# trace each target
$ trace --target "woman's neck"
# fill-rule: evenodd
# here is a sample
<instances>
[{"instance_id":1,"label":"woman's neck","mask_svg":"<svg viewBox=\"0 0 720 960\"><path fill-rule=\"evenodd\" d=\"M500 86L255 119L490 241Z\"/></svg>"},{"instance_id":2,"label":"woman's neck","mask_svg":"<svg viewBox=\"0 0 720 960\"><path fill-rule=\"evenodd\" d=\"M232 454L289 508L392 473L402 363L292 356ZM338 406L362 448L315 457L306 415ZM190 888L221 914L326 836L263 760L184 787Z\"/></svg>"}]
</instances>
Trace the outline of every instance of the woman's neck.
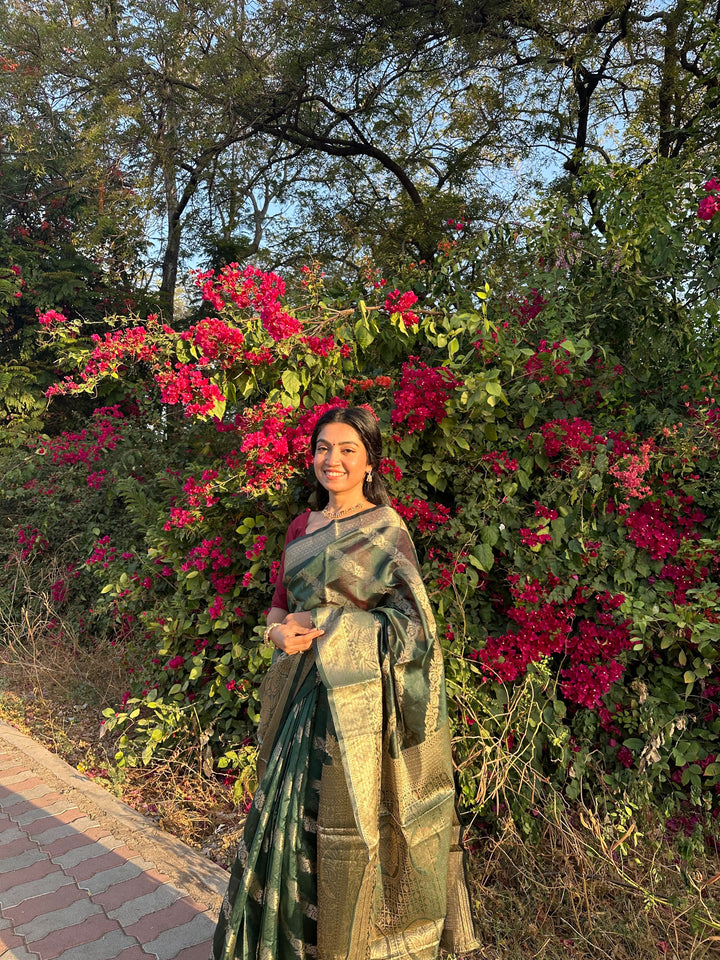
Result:
<instances>
[{"instance_id":1,"label":"woman's neck","mask_svg":"<svg viewBox=\"0 0 720 960\"><path fill-rule=\"evenodd\" d=\"M351 512L355 509L359 509L367 506L368 502L363 495L362 490L357 490L340 493L341 494L330 493L327 506L323 509L330 513L334 513Z\"/></svg>"}]
</instances>

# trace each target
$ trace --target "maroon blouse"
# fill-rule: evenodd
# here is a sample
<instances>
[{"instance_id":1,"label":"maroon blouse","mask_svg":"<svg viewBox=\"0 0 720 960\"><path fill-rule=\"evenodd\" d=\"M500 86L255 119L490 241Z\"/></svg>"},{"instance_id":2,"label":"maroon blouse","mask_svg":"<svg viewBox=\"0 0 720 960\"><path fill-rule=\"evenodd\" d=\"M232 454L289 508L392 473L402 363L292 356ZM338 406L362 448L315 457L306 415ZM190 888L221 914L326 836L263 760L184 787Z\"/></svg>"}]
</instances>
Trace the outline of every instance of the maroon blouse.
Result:
<instances>
[{"instance_id":1,"label":"maroon blouse","mask_svg":"<svg viewBox=\"0 0 720 960\"><path fill-rule=\"evenodd\" d=\"M271 603L271 607L277 607L286 610L288 609L287 592L283 584L284 572L285 550L283 549L279 570ZM291 542L301 536L305 535L308 521L311 512L309 509L295 518L290 524L287 531L285 539L285 548Z\"/></svg>"}]
</instances>

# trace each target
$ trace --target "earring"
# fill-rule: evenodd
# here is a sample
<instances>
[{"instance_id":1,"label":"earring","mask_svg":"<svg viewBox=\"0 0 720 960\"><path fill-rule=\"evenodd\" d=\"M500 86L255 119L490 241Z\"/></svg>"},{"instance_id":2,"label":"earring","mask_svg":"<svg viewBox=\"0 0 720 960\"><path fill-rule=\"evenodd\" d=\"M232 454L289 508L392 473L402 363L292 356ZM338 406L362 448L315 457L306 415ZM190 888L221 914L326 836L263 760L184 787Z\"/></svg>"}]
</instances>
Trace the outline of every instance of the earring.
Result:
<instances>
[{"instance_id":1,"label":"earring","mask_svg":"<svg viewBox=\"0 0 720 960\"><path fill-rule=\"evenodd\" d=\"M365 481L366 483L370 483L372 479L372 471L370 471L366 473L365 477Z\"/></svg>"}]
</instances>

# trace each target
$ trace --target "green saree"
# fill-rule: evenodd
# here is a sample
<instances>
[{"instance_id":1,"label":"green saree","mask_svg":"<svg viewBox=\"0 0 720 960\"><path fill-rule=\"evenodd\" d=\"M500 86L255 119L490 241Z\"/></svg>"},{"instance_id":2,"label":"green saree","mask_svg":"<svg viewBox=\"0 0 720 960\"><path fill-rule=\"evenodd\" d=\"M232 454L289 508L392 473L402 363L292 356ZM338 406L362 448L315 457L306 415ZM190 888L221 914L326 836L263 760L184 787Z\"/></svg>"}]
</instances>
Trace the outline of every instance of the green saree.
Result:
<instances>
[{"instance_id":1,"label":"green saree","mask_svg":"<svg viewBox=\"0 0 720 960\"><path fill-rule=\"evenodd\" d=\"M259 781L215 935L213 960L411 960L434 960L440 945L457 954L476 948L459 842L441 652L411 539L402 521L393 509L381 506L331 524L288 543L284 559L289 609L312 611L313 622L325 632L305 655L276 657L261 687Z\"/></svg>"}]
</instances>

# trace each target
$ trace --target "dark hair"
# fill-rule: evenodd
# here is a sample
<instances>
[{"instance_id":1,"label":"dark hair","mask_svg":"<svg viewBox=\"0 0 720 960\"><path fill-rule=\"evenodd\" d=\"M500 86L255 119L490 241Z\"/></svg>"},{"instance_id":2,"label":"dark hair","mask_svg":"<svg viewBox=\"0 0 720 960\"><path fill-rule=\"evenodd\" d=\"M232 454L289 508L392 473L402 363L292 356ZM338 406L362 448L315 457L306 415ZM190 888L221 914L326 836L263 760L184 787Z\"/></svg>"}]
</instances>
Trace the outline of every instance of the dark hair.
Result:
<instances>
[{"instance_id":1,"label":"dark hair","mask_svg":"<svg viewBox=\"0 0 720 960\"><path fill-rule=\"evenodd\" d=\"M382 454L382 440L377 422L370 411L362 407L334 407L321 415L314 428L310 442L311 451L314 457L319 434L323 427L330 423L343 423L353 428L359 435L366 452L368 461L372 470L372 477L370 481L365 480L363 484L363 496L373 504L390 504L390 499L383 480L379 473L379 467ZM315 496L319 510L327 505L329 498L327 490L316 480Z\"/></svg>"}]
</instances>

